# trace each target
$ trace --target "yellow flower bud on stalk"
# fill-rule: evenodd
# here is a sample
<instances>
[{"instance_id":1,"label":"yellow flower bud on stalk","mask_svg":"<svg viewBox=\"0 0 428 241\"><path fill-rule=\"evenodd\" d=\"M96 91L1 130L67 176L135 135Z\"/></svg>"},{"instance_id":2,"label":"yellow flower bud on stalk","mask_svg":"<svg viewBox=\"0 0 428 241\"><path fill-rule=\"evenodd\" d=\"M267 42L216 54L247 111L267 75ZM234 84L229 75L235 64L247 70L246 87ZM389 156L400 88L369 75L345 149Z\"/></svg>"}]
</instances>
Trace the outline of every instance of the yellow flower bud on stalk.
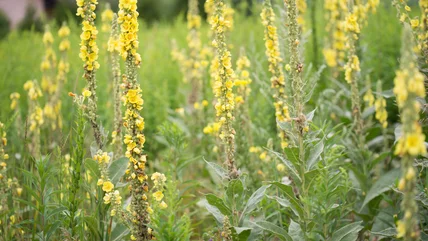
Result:
<instances>
[{"instance_id":1,"label":"yellow flower bud on stalk","mask_svg":"<svg viewBox=\"0 0 428 241\"><path fill-rule=\"evenodd\" d=\"M85 78L87 82L85 89L90 91L91 95L87 98L87 108L85 108L86 113L85 114L88 118L94 132L94 137L99 148L102 149L103 145L103 137L98 123L97 110L97 97L96 92L97 86L95 72L99 68L98 57L99 49L96 42L98 31L95 24L96 15L95 13L96 5L98 4L97 0L76 0L78 8L76 15L82 17L82 32L80 36L81 41L80 44L80 52L79 56L83 62L84 71L83 78Z\"/></svg>"},{"instance_id":2,"label":"yellow flower bud on stalk","mask_svg":"<svg viewBox=\"0 0 428 241\"><path fill-rule=\"evenodd\" d=\"M289 109L287 102L287 99L285 87L285 78L282 67L283 61L280 53L277 29L275 25L275 14L273 10L271 5L270 0L265 0L263 5L263 9L261 15L262 23L265 27L264 33L264 37L266 50L266 55L268 59L269 65L269 70L272 74L271 81L271 87L273 91L273 94L276 120L279 122L285 122L290 120ZM288 141L285 132L278 127L278 135L281 141L281 147L284 148L288 146Z\"/></svg>"},{"instance_id":3,"label":"yellow flower bud on stalk","mask_svg":"<svg viewBox=\"0 0 428 241\"><path fill-rule=\"evenodd\" d=\"M138 37L138 23L137 0L120 0L119 4L118 21L121 31L119 39L120 45L120 53L126 64L124 84L125 90L123 100L126 107L125 115L123 119L126 130L126 134L124 137L124 143L126 146L125 156L129 158L129 167L127 172L130 174L128 178L131 183L130 189L131 193L131 202L130 209L133 216L133 220L131 230L132 237L138 241L152 240L152 235L149 231L148 225L150 221L149 215L151 208L147 199L149 189L146 171L145 169L147 160L143 150L145 141L144 131L144 120L139 113L143 108L143 102L140 85L137 80L137 71L141 61L141 57L137 52L139 44Z\"/></svg>"},{"instance_id":4,"label":"yellow flower bud on stalk","mask_svg":"<svg viewBox=\"0 0 428 241\"><path fill-rule=\"evenodd\" d=\"M216 61L218 64L218 68L214 80L214 94L216 98L216 102L215 106L216 112L216 116L221 123L221 127L219 136L225 147L226 161L229 174L229 178L234 179L239 176L235 161L235 131L233 127L234 118L233 114L235 107L235 96L233 92L234 81L233 78L233 71L231 61L231 54L228 49L225 32L230 26L230 22L225 17L226 6L223 0L207 0L214 3L215 9L210 20L211 27L214 34L214 38L216 53Z\"/></svg>"}]
</instances>

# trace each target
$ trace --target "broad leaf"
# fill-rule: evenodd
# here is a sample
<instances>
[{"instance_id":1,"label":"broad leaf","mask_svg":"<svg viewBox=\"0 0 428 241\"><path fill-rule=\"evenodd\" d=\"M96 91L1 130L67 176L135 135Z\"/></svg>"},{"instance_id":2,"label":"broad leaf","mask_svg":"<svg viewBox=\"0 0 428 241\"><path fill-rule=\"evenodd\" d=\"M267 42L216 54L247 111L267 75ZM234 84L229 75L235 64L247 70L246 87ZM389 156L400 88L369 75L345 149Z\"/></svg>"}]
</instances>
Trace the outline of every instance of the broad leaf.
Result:
<instances>
[{"instance_id":1,"label":"broad leaf","mask_svg":"<svg viewBox=\"0 0 428 241\"><path fill-rule=\"evenodd\" d=\"M234 204L235 205L239 208L242 204L241 199L242 201L244 189L241 179L234 179L229 182L226 192L226 196L228 201L230 205Z\"/></svg>"},{"instance_id":2,"label":"broad leaf","mask_svg":"<svg viewBox=\"0 0 428 241\"><path fill-rule=\"evenodd\" d=\"M208 167L212 170L222 179L226 179L228 176L228 174L226 170L219 165L213 162L209 162L205 160L204 160L208 165Z\"/></svg>"},{"instance_id":3,"label":"broad leaf","mask_svg":"<svg viewBox=\"0 0 428 241\"><path fill-rule=\"evenodd\" d=\"M250 197L247 202L241 215L241 218L255 209L260 201L262 200L265 194L266 189L271 186L269 185L264 185L254 192Z\"/></svg>"},{"instance_id":4,"label":"broad leaf","mask_svg":"<svg viewBox=\"0 0 428 241\"><path fill-rule=\"evenodd\" d=\"M363 226L361 226L362 222L363 221L359 221L359 222L352 223L345 226L339 229L333 233L331 240L332 241L355 241L356 238L353 240L352 239L356 233L358 237L358 233L361 229L362 231Z\"/></svg>"},{"instance_id":5,"label":"broad leaf","mask_svg":"<svg viewBox=\"0 0 428 241\"><path fill-rule=\"evenodd\" d=\"M322 139L321 141L316 144L311 150L307 161L307 170L312 170L312 167L314 167L320 159L321 153L323 152L324 148L324 143Z\"/></svg>"},{"instance_id":6,"label":"broad leaf","mask_svg":"<svg viewBox=\"0 0 428 241\"><path fill-rule=\"evenodd\" d=\"M234 227L235 230L237 234L238 238L239 241L247 241L247 240L251 233L252 228L246 227Z\"/></svg>"},{"instance_id":7,"label":"broad leaf","mask_svg":"<svg viewBox=\"0 0 428 241\"><path fill-rule=\"evenodd\" d=\"M224 216L220 210L216 207L210 204L209 204L207 200L202 200L201 202L203 206L207 209L207 211L211 213L217 221L219 224L223 223Z\"/></svg>"},{"instance_id":8,"label":"broad leaf","mask_svg":"<svg viewBox=\"0 0 428 241\"><path fill-rule=\"evenodd\" d=\"M269 232L282 240L287 241L294 241L284 228L279 227L276 225L270 222L264 221L258 221L260 222L252 223L253 225L262 229Z\"/></svg>"},{"instance_id":9,"label":"broad leaf","mask_svg":"<svg viewBox=\"0 0 428 241\"><path fill-rule=\"evenodd\" d=\"M112 183L115 185L118 183L121 178L125 173L128 166L128 158L124 157L122 157L116 160L111 163L108 169L109 173L109 177Z\"/></svg>"},{"instance_id":10,"label":"broad leaf","mask_svg":"<svg viewBox=\"0 0 428 241\"><path fill-rule=\"evenodd\" d=\"M293 208L293 211L297 212L299 217L303 217L303 209L298 199L296 198L294 193L292 187L278 182L271 182L271 184L277 186L282 192L291 204Z\"/></svg>"},{"instance_id":11,"label":"broad leaf","mask_svg":"<svg viewBox=\"0 0 428 241\"><path fill-rule=\"evenodd\" d=\"M394 183L396 179L400 176L400 170L398 169L394 169L383 175L382 175L370 189L367 194L363 203L360 210L361 211L366 204L378 196L385 192L389 190Z\"/></svg>"},{"instance_id":12,"label":"broad leaf","mask_svg":"<svg viewBox=\"0 0 428 241\"><path fill-rule=\"evenodd\" d=\"M291 219L290 222L288 234L292 237L293 241L302 241L306 240L303 238L305 237L301 228L299 224L295 222Z\"/></svg>"},{"instance_id":13,"label":"broad leaf","mask_svg":"<svg viewBox=\"0 0 428 241\"><path fill-rule=\"evenodd\" d=\"M278 157L286 166L292 176L294 180L299 180L297 181L301 182L300 176L299 176L296 168L294 164L289 160L279 153L271 150L268 150L272 153ZM287 148L285 150L289 149L291 148ZM292 155L291 152L290 155ZM298 159L294 160L297 161L297 160Z\"/></svg>"},{"instance_id":14,"label":"broad leaf","mask_svg":"<svg viewBox=\"0 0 428 241\"><path fill-rule=\"evenodd\" d=\"M216 207L220 210L223 215L231 215L231 211L229 207L227 207L223 200L220 198L212 194L207 194L206 197L207 202L211 205Z\"/></svg>"}]
</instances>

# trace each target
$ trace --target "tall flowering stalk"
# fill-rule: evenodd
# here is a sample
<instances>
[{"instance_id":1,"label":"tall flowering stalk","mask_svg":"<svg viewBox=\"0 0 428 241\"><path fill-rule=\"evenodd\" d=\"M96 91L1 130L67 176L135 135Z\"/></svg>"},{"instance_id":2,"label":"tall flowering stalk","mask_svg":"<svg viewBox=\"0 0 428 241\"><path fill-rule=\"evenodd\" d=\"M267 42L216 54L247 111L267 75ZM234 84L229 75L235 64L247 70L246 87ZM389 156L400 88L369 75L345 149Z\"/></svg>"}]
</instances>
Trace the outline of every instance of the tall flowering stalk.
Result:
<instances>
[{"instance_id":1,"label":"tall flowering stalk","mask_svg":"<svg viewBox=\"0 0 428 241\"><path fill-rule=\"evenodd\" d=\"M28 100L29 104L28 113L28 119L27 121L29 125L29 136L31 140L31 143L29 147L31 153L33 157L38 157L40 153L40 129L44 122L44 118L43 111L39 105L38 99L43 96L40 88L37 81L28 80L24 85L24 90L26 90L28 94Z\"/></svg>"},{"instance_id":2,"label":"tall flowering stalk","mask_svg":"<svg viewBox=\"0 0 428 241\"><path fill-rule=\"evenodd\" d=\"M213 47L216 49L216 61L218 64L218 69L214 81L214 94L217 99L215 104L216 114L221 127L219 136L225 146L226 162L229 174L229 178L233 179L239 176L236 166L235 159L235 131L233 127L234 118L233 113L235 106L233 88L234 84L233 77L233 73L231 61L231 54L228 49L225 37L225 32L228 27L230 27L230 23L224 16L226 7L223 0L209 0L207 1L214 2L215 10L211 19L210 20L211 26L214 33Z\"/></svg>"},{"instance_id":3,"label":"tall flowering stalk","mask_svg":"<svg viewBox=\"0 0 428 241\"><path fill-rule=\"evenodd\" d=\"M337 76L339 70L344 64L345 54L346 36L344 30L345 24L344 19L346 15L347 7L347 2L339 0L326 0L324 3L325 14L327 21L326 27L326 31L328 34L327 40L323 52L324 57L328 66L333 69L333 75Z\"/></svg>"},{"instance_id":4,"label":"tall flowering stalk","mask_svg":"<svg viewBox=\"0 0 428 241\"><path fill-rule=\"evenodd\" d=\"M50 100L49 99L44 108L44 113L46 117L49 121L51 125L52 130L61 129L63 124L62 123L61 107L62 103L60 99L63 88L62 88L65 83L67 79L67 73L69 72L68 53L70 49L70 42L68 38L70 34L70 28L64 23L58 31L58 36L60 37L61 41L59 45L60 57L56 78L56 87L54 92Z\"/></svg>"},{"instance_id":5,"label":"tall flowering stalk","mask_svg":"<svg viewBox=\"0 0 428 241\"><path fill-rule=\"evenodd\" d=\"M187 26L188 30L187 41L189 50L188 59L190 67L187 71L189 71L188 75L189 81L192 87L191 92L189 96L189 104L193 105L195 103L200 99L200 91L202 83L201 82L203 75L203 67L201 63L201 45L200 34L201 18L199 14L198 5L198 0L189 0L189 9L187 15Z\"/></svg>"},{"instance_id":6,"label":"tall flowering stalk","mask_svg":"<svg viewBox=\"0 0 428 241\"><path fill-rule=\"evenodd\" d=\"M43 42L45 49L45 54L41 63L40 68L42 73L42 77L41 86L44 92L50 95L54 93L57 87L55 81L55 70L57 58L55 52L53 48L54 39L52 34L48 25L45 25L45 31L43 37Z\"/></svg>"},{"instance_id":7,"label":"tall flowering stalk","mask_svg":"<svg viewBox=\"0 0 428 241\"><path fill-rule=\"evenodd\" d=\"M376 99L374 104L375 108L375 117L379 122L381 125L384 145L383 148L385 152L388 148L388 138L387 134L388 120L387 122L388 114L386 108L386 101L382 94L382 81L379 80L377 83L377 92Z\"/></svg>"},{"instance_id":8,"label":"tall flowering stalk","mask_svg":"<svg viewBox=\"0 0 428 241\"><path fill-rule=\"evenodd\" d=\"M396 76L394 80L394 92L400 112L402 127L402 134L398 140L394 154L401 156L401 162L402 176L399 182L398 189L404 193L401 209L404 214L403 219L397 222L397 238L402 238L407 241L419 240L420 235L417 218L418 212L417 204L415 198L417 175L414 165L414 159L420 155L426 155L425 136L422 132L422 128L419 122L419 114L421 109L421 105L416 98L425 98L424 75L417 69L417 63L412 51L413 44L413 40L410 28L405 26L402 42L401 60L400 69L396 72Z\"/></svg>"},{"instance_id":9,"label":"tall flowering stalk","mask_svg":"<svg viewBox=\"0 0 428 241\"><path fill-rule=\"evenodd\" d=\"M127 172L130 176L131 184L130 188L132 197L131 198L132 228L131 232L132 234L131 239L141 241L146 240L150 240L152 237L151 231L148 226L150 221L149 214L152 210L149 204L147 195L149 191L148 178L146 171L146 156L143 152L145 137L143 133L145 123L143 117L139 114L143 107L143 102L140 85L137 80L137 71L141 61L141 57L137 52L139 43L138 38L138 23L137 0L119 0L118 24L120 22L121 31L120 38L121 54L122 58L126 60L125 81L125 91L123 99L126 109L124 120L124 125L126 128L126 134L123 139L127 147L125 156L129 158L129 167Z\"/></svg>"},{"instance_id":10,"label":"tall flowering stalk","mask_svg":"<svg viewBox=\"0 0 428 241\"><path fill-rule=\"evenodd\" d=\"M84 63L84 72L83 76L87 82L83 95L88 100L85 114L88 118L94 132L95 139L98 147L102 150L103 144L103 138L100 127L97 121L97 99L96 90L97 86L95 74L100 65L97 61L99 49L96 42L98 31L95 25L95 20L96 16L95 11L97 3L98 4L97 0L76 0L78 8L76 15L79 16L83 19L82 24L82 32L80 36L81 41L80 44L80 52L79 56Z\"/></svg>"},{"instance_id":11,"label":"tall flowering stalk","mask_svg":"<svg viewBox=\"0 0 428 241\"><path fill-rule=\"evenodd\" d=\"M359 144L362 145L364 136L363 133L363 121L361 115L361 103L359 95L359 89L358 84L360 72L360 62L356 50L356 44L360 35L361 28L367 21L367 16L369 11L374 12L379 4L379 0L373 0L363 4L361 3L351 6L345 21L345 31L347 34L347 49L348 59L344 68L345 72L345 79L351 87L352 110L352 114L354 118L354 130L359 139Z\"/></svg>"},{"instance_id":12,"label":"tall flowering stalk","mask_svg":"<svg viewBox=\"0 0 428 241\"><path fill-rule=\"evenodd\" d=\"M266 35L264 36L266 51L266 55L268 59L269 65L269 70L272 74L271 81L271 86L273 93L276 120L279 122L285 122L290 120L289 109L287 102L287 98L285 86L285 77L283 71L283 60L280 55L279 44L278 38L277 29L275 25L275 14L272 8L270 0L265 0L263 5L263 9L261 15L262 22L265 27L264 34ZM288 146L288 141L285 132L278 127L279 136L281 140L281 147L284 148Z\"/></svg>"},{"instance_id":13,"label":"tall flowering stalk","mask_svg":"<svg viewBox=\"0 0 428 241\"><path fill-rule=\"evenodd\" d=\"M112 11L109 3L105 3L105 8L101 14L101 18L102 22L101 31L105 33L109 33L111 32L113 16L114 16L114 12Z\"/></svg>"},{"instance_id":14,"label":"tall flowering stalk","mask_svg":"<svg viewBox=\"0 0 428 241\"><path fill-rule=\"evenodd\" d=\"M11 101L10 108L14 113L16 120L15 118L14 125L15 125L18 136L22 137L22 125L23 127L22 120L21 111L19 105L19 100L21 96L18 92L14 92L10 94L10 99Z\"/></svg>"},{"instance_id":15,"label":"tall flowering stalk","mask_svg":"<svg viewBox=\"0 0 428 241\"><path fill-rule=\"evenodd\" d=\"M393 0L392 3L395 7L397 11L397 15L401 23L406 23L410 25L412 29L413 34L418 43L415 47L414 50L420 54L424 59L425 63L428 63L428 34L426 34L428 31L428 0L419 0L419 4L421 12L421 17L411 17L409 14L412 10L408 4L408 0Z\"/></svg>"},{"instance_id":16,"label":"tall flowering stalk","mask_svg":"<svg viewBox=\"0 0 428 241\"><path fill-rule=\"evenodd\" d=\"M112 76L113 78L114 109L114 121L112 135L112 143L114 146L115 154L116 158L123 154L123 150L122 141L123 137L122 126L122 116L121 101L122 97L121 88L121 81L120 58L120 46L119 39L120 31L117 20L117 15L114 13L111 25L111 33L110 37L108 41L108 50L110 55Z\"/></svg>"}]
</instances>

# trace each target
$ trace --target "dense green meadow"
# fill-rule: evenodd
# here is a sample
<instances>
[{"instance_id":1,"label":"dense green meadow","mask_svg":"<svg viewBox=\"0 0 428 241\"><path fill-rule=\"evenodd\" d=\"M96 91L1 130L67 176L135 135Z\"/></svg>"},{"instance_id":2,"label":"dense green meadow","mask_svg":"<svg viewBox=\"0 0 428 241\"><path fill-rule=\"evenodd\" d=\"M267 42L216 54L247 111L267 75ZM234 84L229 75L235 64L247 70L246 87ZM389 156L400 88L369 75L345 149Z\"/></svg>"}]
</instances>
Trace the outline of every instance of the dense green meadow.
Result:
<instances>
[{"instance_id":1,"label":"dense green meadow","mask_svg":"<svg viewBox=\"0 0 428 241\"><path fill-rule=\"evenodd\" d=\"M197 104L188 99L194 92L194 82L182 70L182 62L173 59L174 43L187 54L189 27L184 13L171 23L157 22L148 25L139 19L138 41L141 65L135 64L137 76L134 86L128 72L133 60L120 58L120 97L113 93L117 84L113 81L111 52L107 51L110 31L102 31L101 14L105 6L99 0L96 19L99 69L95 71L97 89L87 96L87 81L83 75L91 73L79 57L81 38L81 19L70 17L67 23L70 29L70 49L66 51L69 68L65 81L58 91L61 108L55 115L62 116L62 128L53 128L47 116L34 127L34 106L45 107L53 96L42 91L42 95L34 99L24 87L26 81L33 80L40 85L46 72L41 71L41 64L45 57L44 33L33 30L13 31L0 40L0 118L1 151L0 192L0 240L236 240L330 240L334 241L363 240L428 240L427 191L428 180L425 136L427 132L425 95L415 83L423 76L426 84L426 63L422 55L414 52L413 31L405 24L401 23L395 7L388 2L381 0L375 11L367 11L366 22L358 22L361 31L347 33L344 61L336 67L327 66L323 50L329 45L331 32L325 30L330 21L324 1L307 1L307 8L299 13L305 22L293 31L293 8L296 0L288 0L286 9L282 1L273 1L280 55L284 59L278 63L285 79L286 98L280 99L274 92L270 59L266 58L266 32L260 14L267 6L257 2L253 7L253 16L247 16L238 7L233 16L233 28L222 33L215 33L205 18L198 29L202 46L212 51L200 73ZM251 81L246 87L243 102L230 111L215 104L227 99L227 60L221 59L220 70L210 70L215 50L212 39L225 34L226 48L230 50L232 69L242 74L236 63L244 51L251 65L247 69ZM121 132L131 136L137 132L124 114L133 107L130 94L140 84L144 108L138 112L144 119L144 163L129 161L141 153L127 143L120 145L112 143L116 114L115 103L122 98ZM97 122L103 136L101 146L97 141L88 114L94 92L97 96ZM58 61L61 57L58 47L61 41L57 33L62 23L46 22L54 39L52 45ZM136 187L148 188L140 199L147 201L145 209L136 209ZM282 121L276 107L279 101L286 103L290 116ZM393 90L398 69L403 70L404 85ZM421 15L417 2L410 1L410 17ZM223 123L218 133L206 127L212 122ZM378 117L386 107L387 126L381 124ZM142 223L135 209L149 217L151 223ZM345 21L354 8L349 8L338 21ZM20 95L15 107L10 95L15 92ZM108 159L97 159L103 152L110 153ZM352 65L354 55L359 59L358 68ZM231 162L236 166L238 175L229 167ZM107 199L115 192L121 199ZM346 74L347 68L352 72L350 83ZM236 86L230 90L236 94L241 88ZM384 106L376 104L378 99L385 100ZM399 138L404 138L407 144L400 145ZM400 91L407 88L405 99ZM351 66L346 68L349 57ZM216 89L216 82L223 84ZM220 120L225 115L226 123Z\"/></svg>"}]
</instances>

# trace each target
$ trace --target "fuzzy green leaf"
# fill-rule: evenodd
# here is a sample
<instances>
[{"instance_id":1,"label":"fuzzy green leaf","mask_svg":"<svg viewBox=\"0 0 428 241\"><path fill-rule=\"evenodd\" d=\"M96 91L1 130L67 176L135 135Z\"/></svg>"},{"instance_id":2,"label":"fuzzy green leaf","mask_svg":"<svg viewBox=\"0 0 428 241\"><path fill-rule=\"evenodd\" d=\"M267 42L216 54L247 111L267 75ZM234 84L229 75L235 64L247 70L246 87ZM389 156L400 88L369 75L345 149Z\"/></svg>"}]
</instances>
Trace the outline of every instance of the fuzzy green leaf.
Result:
<instances>
[{"instance_id":1,"label":"fuzzy green leaf","mask_svg":"<svg viewBox=\"0 0 428 241\"><path fill-rule=\"evenodd\" d=\"M321 141L316 144L311 150L309 156L307 160L307 170L312 170L312 169L317 163L320 159L320 157L324 149L324 143L322 139Z\"/></svg>"},{"instance_id":2,"label":"fuzzy green leaf","mask_svg":"<svg viewBox=\"0 0 428 241\"><path fill-rule=\"evenodd\" d=\"M216 207L210 204L209 204L207 200L204 200L201 202L203 206L207 209L207 211L211 213L217 221L219 224L223 223L224 216L220 210Z\"/></svg>"},{"instance_id":3,"label":"fuzzy green leaf","mask_svg":"<svg viewBox=\"0 0 428 241\"><path fill-rule=\"evenodd\" d=\"M260 222L252 223L253 225L262 229L269 232L282 240L287 241L294 241L284 228L282 228L270 222L266 221L258 221Z\"/></svg>"},{"instance_id":4,"label":"fuzzy green leaf","mask_svg":"<svg viewBox=\"0 0 428 241\"><path fill-rule=\"evenodd\" d=\"M289 228L288 232L291 237L292 237L293 241L304 241L304 235L302 230L299 224L295 222L291 219L290 222Z\"/></svg>"},{"instance_id":5,"label":"fuzzy green leaf","mask_svg":"<svg viewBox=\"0 0 428 241\"><path fill-rule=\"evenodd\" d=\"M128 162L129 162L128 158L124 157L122 157L116 160L111 163L108 169L109 173L109 177L112 183L115 185L118 183L121 178L125 173L128 166Z\"/></svg>"},{"instance_id":6,"label":"fuzzy green leaf","mask_svg":"<svg viewBox=\"0 0 428 241\"><path fill-rule=\"evenodd\" d=\"M360 230L362 230L363 226L361 226L362 222L363 221L358 221L360 222L351 223L341 228L334 232L332 236L331 241L355 241L357 237ZM357 236L353 236L356 234ZM355 238L355 239L352 238L356 237Z\"/></svg>"},{"instance_id":7,"label":"fuzzy green leaf","mask_svg":"<svg viewBox=\"0 0 428 241\"><path fill-rule=\"evenodd\" d=\"M216 207L220 210L223 215L231 215L231 211L229 207L227 207L223 200L216 196L212 194L207 194L206 197L207 202L211 205Z\"/></svg>"},{"instance_id":8,"label":"fuzzy green leaf","mask_svg":"<svg viewBox=\"0 0 428 241\"><path fill-rule=\"evenodd\" d=\"M378 196L387 191L390 190L391 186L393 185L395 180L400 176L400 170L398 169L394 169L383 175L382 175L370 189L368 192L360 209L360 211L363 209L366 204Z\"/></svg>"},{"instance_id":9,"label":"fuzzy green leaf","mask_svg":"<svg viewBox=\"0 0 428 241\"><path fill-rule=\"evenodd\" d=\"M238 206L242 205L241 201L243 196L244 188L241 180L239 179L234 179L229 182L226 192L226 196L228 201L230 205L234 204Z\"/></svg>"},{"instance_id":10,"label":"fuzzy green leaf","mask_svg":"<svg viewBox=\"0 0 428 241\"><path fill-rule=\"evenodd\" d=\"M208 167L212 170L222 179L226 179L228 177L228 173L227 172L224 168L217 164L213 162L209 162L204 159L204 160L208 165Z\"/></svg>"},{"instance_id":11,"label":"fuzzy green leaf","mask_svg":"<svg viewBox=\"0 0 428 241\"><path fill-rule=\"evenodd\" d=\"M291 186L286 185L279 182L271 182L271 184L277 186L282 192L291 204L293 208L293 211L297 212L297 213L299 217L303 217L303 209L299 201L295 196L295 195Z\"/></svg>"},{"instance_id":12,"label":"fuzzy green leaf","mask_svg":"<svg viewBox=\"0 0 428 241\"><path fill-rule=\"evenodd\" d=\"M263 198L266 190L270 185L264 185L255 191L250 197L247 202L241 215L241 218L255 209L257 205Z\"/></svg>"},{"instance_id":13,"label":"fuzzy green leaf","mask_svg":"<svg viewBox=\"0 0 428 241\"><path fill-rule=\"evenodd\" d=\"M234 227L235 230L237 235L238 235L238 240L241 241L247 241L247 240L251 233L252 228L246 227Z\"/></svg>"}]
</instances>

